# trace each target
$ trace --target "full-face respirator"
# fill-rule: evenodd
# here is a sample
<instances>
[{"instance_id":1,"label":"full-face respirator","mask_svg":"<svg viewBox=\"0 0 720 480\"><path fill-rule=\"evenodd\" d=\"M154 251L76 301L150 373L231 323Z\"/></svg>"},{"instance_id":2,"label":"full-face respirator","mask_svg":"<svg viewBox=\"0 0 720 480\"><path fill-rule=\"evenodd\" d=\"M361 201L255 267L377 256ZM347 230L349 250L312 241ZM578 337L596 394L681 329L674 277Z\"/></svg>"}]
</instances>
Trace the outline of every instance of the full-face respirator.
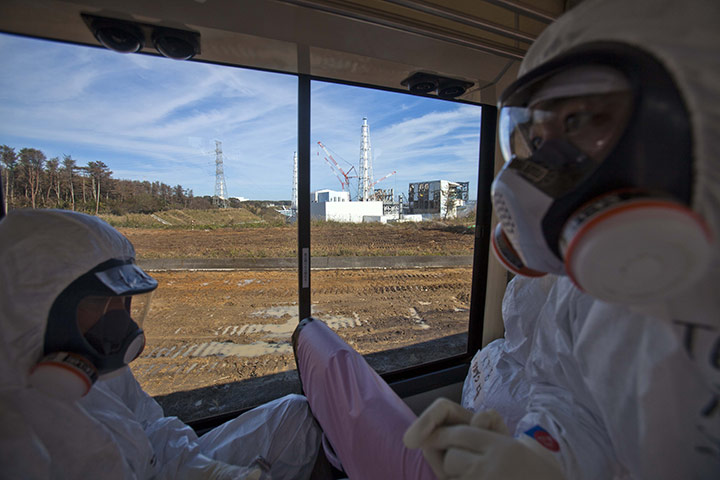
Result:
<instances>
[{"instance_id":1,"label":"full-face respirator","mask_svg":"<svg viewBox=\"0 0 720 480\"><path fill-rule=\"evenodd\" d=\"M52 305L48 319L44 345L44 356L34 367L30 374L30 383L35 387L53 396L68 399L78 399L87 393L98 378L111 375L139 356L145 346L145 336L141 327L143 319L149 310L151 295L158 283L130 260L111 260L100 265L78 278L61 293Z\"/></svg>"},{"instance_id":2,"label":"full-face respirator","mask_svg":"<svg viewBox=\"0 0 720 480\"><path fill-rule=\"evenodd\" d=\"M615 303L642 304L658 300L690 286L702 276L709 262L713 241L709 228L690 207L693 175L691 125L686 107L670 75L656 59L637 49L617 43L597 43L573 50L522 76L503 93L500 100L499 140L506 163L492 184L492 200L499 222L492 239L493 251L504 266L517 275L540 276L549 273L569 276L578 288L599 299Z\"/></svg>"}]
</instances>

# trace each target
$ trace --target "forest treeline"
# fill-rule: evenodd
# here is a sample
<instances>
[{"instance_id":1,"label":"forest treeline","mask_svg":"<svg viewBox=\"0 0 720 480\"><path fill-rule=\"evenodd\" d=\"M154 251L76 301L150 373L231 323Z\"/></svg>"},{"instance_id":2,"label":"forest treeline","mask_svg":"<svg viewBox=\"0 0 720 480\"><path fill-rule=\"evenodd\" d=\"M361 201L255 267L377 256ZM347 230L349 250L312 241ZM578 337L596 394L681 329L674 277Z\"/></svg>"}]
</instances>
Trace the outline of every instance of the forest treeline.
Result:
<instances>
[{"instance_id":1,"label":"forest treeline","mask_svg":"<svg viewBox=\"0 0 720 480\"><path fill-rule=\"evenodd\" d=\"M1 144L0 151L2 166L1 177L6 211L15 208L59 208L94 213L109 213L119 215L130 213L148 213L170 209L206 209L213 208L211 196L195 197L192 191L179 185L172 186L157 182L115 179L107 165L101 161L90 161L83 167L69 155L48 159L42 151L32 148L17 149Z\"/></svg>"}]
</instances>

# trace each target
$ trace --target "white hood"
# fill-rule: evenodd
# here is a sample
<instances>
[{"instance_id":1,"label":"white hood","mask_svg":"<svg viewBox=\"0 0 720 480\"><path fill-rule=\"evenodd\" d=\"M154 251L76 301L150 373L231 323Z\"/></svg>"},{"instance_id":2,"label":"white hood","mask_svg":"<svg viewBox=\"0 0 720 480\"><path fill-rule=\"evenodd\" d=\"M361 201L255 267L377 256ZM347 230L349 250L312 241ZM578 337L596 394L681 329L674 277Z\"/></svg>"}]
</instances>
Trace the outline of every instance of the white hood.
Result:
<instances>
[{"instance_id":1,"label":"white hood","mask_svg":"<svg viewBox=\"0 0 720 480\"><path fill-rule=\"evenodd\" d=\"M76 401L58 398L27 385L28 371L41 358L48 314L57 296L78 277L110 259L128 260L135 257L133 247L127 239L103 221L91 216L61 210L21 210L12 212L0 222L0 405L0 477L57 479L98 478L113 480L215 478L246 477L241 473L259 457L270 464L272 478L305 478L312 467L320 441L319 432L304 398L291 395L267 404L232 420L198 439L194 431L175 417L165 417L162 409L141 387L127 367L118 370L118 375L97 381L88 394Z\"/></svg>"},{"instance_id":2,"label":"white hood","mask_svg":"<svg viewBox=\"0 0 720 480\"><path fill-rule=\"evenodd\" d=\"M720 247L720 92L720 2L713 0L586 0L546 29L530 49L521 67L521 76L574 47L598 41L620 42L645 51L661 62L673 77L687 106L692 127L694 180L692 192L692 208L706 220L716 240L709 273L692 287L678 295L636 311L597 300L575 289L566 277L559 278L549 294L538 282L531 282L535 294L546 302L540 310L517 305L514 316L538 317L533 333L533 348L522 370L533 386L527 414L518 427L519 433L535 425L543 425L564 442L564 462L568 478L610 478L627 469L632 478L717 478L720 424L712 409L718 398L717 344L720 339Z\"/></svg>"},{"instance_id":3,"label":"white hood","mask_svg":"<svg viewBox=\"0 0 720 480\"><path fill-rule=\"evenodd\" d=\"M720 238L720 142L717 137L720 130L720 3L716 0L587 0L547 28L529 50L520 68L520 77L556 56L583 43L599 41L617 41L639 48L652 55L661 62L674 78L690 112L693 133L694 163L693 208L708 222L716 241ZM718 255L716 251L714 268L718 269Z\"/></svg>"},{"instance_id":4,"label":"white hood","mask_svg":"<svg viewBox=\"0 0 720 480\"><path fill-rule=\"evenodd\" d=\"M58 210L28 210L12 210L0 223L0 330L0 356L0 389L25 384L29 370L42 355L45 330L50 309L57 296L73 281L99 264L113 258L122 259L134 258L134 249L128 240L105 222L95 217L74 212Z\"/></svg>"}]
</instances>

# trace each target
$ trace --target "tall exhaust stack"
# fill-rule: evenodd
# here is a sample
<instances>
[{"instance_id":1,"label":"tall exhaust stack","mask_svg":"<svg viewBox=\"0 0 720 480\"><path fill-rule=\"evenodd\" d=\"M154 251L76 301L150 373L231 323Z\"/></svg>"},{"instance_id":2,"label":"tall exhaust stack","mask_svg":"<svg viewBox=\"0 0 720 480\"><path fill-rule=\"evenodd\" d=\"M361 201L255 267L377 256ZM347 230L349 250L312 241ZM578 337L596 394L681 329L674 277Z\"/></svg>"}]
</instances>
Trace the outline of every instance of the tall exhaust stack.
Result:
<instances>
[{"instance_id":1,"label":"tall exhaust stack","mask_svg":"<svg viewBox=\"0 0 720 480\"><path fill-rule=\"evenodd\" d=\"M372 168L371 149L369 135L369 127L366 116L364 117L361 129L361 137L360 162L361 169L359 183L359 188L358 197L363 201L368 201L372 193L371 191L372 179Z\"/></svg>"},{"instance_id":2,"label":"tall exhaust stack","mask_svg":"<svg viewBox=\"0 0 720 480\"><path fill-rule=\"evenodd\" d=\"M297 211L298 199L298 161L297 152L294 152L293 159L293 180L292 193L291 210Z\"/></svg>"}]
</instances>

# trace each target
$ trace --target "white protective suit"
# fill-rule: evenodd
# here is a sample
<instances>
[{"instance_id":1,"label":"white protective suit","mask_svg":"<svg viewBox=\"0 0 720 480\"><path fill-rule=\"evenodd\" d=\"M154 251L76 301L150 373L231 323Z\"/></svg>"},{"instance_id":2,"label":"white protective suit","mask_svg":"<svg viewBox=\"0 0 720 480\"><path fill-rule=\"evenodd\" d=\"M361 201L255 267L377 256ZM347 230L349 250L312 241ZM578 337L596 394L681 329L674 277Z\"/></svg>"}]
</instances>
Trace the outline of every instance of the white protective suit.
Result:
<instances>
[{"instance_id":1,"label":"white protective suit","mask_svg":"<svg viewBox=\"0 0 720 480\"><path fill-rule=\"evenodd\" d=\"M509 285L503 305L506 339L494 341L476 355L465 383L463 405L474 410L497 409L518 435L539 424L561 444L557 455L569 480L622 478L683 480L720 478L720 251L716 246L706 276L690 288L660 302L637 309L602 302L578 290L567 277L548 276L541 279L515 278ZM571 48L587 42L607 40L627 43L654 55L673 76L691 115L694 157L693 209L707 221L717 243L720 238L720 2L713 0L676 1L672 0L587 0L546 29L530 49L522 65L521 75Z\"/></svg>"},{"instance_id":2,"label":"white protective suit","mask_svg":"<svg viewBox=\"0 0 720 480\"><path fill-rule=\"evenodd\" d=\"M134 249L128 240L111 227L97 218L65 211L16 210L9 213L0 223L0 478L25 479L178 479L243 478L238 469L228 468L225 464L248 466L260 456L272 479L308 479L318 452L321 434L303 396L291 395L268 403L220 426L198 438L192 429L175 417L165 417L160 406L142 390L127 366L117 374L98 381L86 396L75 402L55 398L29 386L28 373L42 355L44 333L50 308L59 293L76 278L108 259L134 257Z\"/></svg>"}]
</instances>

